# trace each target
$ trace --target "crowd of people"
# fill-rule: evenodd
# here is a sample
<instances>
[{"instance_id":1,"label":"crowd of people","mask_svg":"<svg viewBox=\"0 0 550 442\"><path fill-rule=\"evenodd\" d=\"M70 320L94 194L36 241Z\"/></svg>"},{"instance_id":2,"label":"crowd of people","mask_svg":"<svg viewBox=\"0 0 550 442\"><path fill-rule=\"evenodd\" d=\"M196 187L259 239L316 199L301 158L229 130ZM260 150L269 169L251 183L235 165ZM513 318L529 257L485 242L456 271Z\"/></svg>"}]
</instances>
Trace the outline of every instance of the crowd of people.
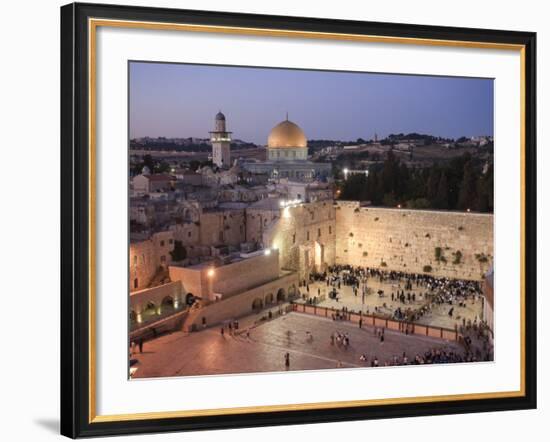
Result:
<instances>
[{"instance_id":1,"label":"crowd of people","mask_svg":"<svg viewBox=\"0 0 550 442\"><path fill-rule=\"evenodd\" d=\"M326 284L329 298L339 301L339 292L343 286L350 286L354 296L362 296L363 304L367 295L373 293L369 287L369 281L377 281L381 283L390 283L393 291L389 295L382 290L377 291L378 296L383 298L387 296L392 300L389 307L389 300L374 308L376 313L388 315L395 319L410 322L414 322L431 313L436 309L448 305L446 313L450 317L455 318L455 307L466 307L468 303L474 304L481 299L482 290L480 282L463 280L397 271L388 271L378 268L358 267L350 265L335 265L329 267L325 272L311 274L309 281L303 280L301 286L306 289L302 296L305 302L312 304L323 298L319 287L315 296L309 296L310 290L309 284L313 282L322 282ZM482 319L475 317L475 322ZM466 319L462 318L465 326ZM399 304L396 308L395 303Z\"/></svg>"},{"instance_id":2,"label":"crowd of people","mask_svg":"<svg viewBox=\"0 0 550 442\"><path fill-rule=\"evenodd\" d=\"M370 365L371 367L386 366L397 366L412 365L435 364L456 363L467 362L476 362L482 360L478 358L470 352L459 352L442 348L432 348L423 353L416 353L411 359L404 351L400 356L395 355L391 358L381 362L375 354L369 357L367 354L362 354L359 358L360 362L366 366Z\"/></svg>"},{"instance_id":3,"label":"crowd of people","mask_svg":"<svg viewBox=\"0 0 550 442\"><path fill-rule=\"evenodd\" d=\"M376 348L373 348L373 354L362 353L359 357L359 363L364 366L378 367L379 366L395 366L470 362L489 361L493 359L492 347L487 338L486 330L481 326L470 326L466 332L471 332L464 339L464 351L458 351L455 349L443 347L434 347L425 351L409 356L406 351L399 355L393 355L390 359L381 360L376 354ZM343 351L348 351L351 343L349 333L344 331L336 330L330 334L330 345L335 347ZM373 332L379 341L380 345L383 345L385 340L385 329L382 327L374 327ZM313 336L310 331L306 331L306 341L313 342ZM473 345L473 341L470 335L474 332L477 338L476 345ZM483 343L481 348L478 343ZM339 359L339 366L343 366L342 365Z\"/></svg>"},{"instance_id":4,"label":"crowd of people","mask_svg":"<svg viewBox=\"0 0 550 442\"><path fill-rule=\"evenodd\" d=\"M374 355L361 354L360 359L364 364L373 366L386 365L409 365L439 363L472 362L493 359L492 332L477 314L472 320L460 315L458 307L463 308L483 301L481 282L396 271L388 271L378 268L358 267L350 265L335 265L329 267L326 272L312 274L308 280L304 280L301 285L310 294L310 284L315 282L325 284L330 298L338 301L338 296L343 286L351 287L354 296L362 296L364 301L365 296L372 293L368 283L374 281L391 284L392 290L391 294L380 290L376 293L381 297L389 297L388 301L374 307L374 313L396 319L405 323L414 323L424 317L436 313L441 314L442 309L451 318L456 319L457 329L462 337L461 341L465 350L461 352L437 348L409 357L404 353L400 357L396 356L389 360L381 361ZM338 331L331 334L331 344L347 349L349 345L349 338ZM343 306L340 310L332 313L332 320L348 320L348 308ZM313 303L322 296L318 287L313 297L303 296L307 303ZM384 330L375 329L382 345L384 341ZM403 328L408 331L408 327Z\"/></svg>"}]
</instances>

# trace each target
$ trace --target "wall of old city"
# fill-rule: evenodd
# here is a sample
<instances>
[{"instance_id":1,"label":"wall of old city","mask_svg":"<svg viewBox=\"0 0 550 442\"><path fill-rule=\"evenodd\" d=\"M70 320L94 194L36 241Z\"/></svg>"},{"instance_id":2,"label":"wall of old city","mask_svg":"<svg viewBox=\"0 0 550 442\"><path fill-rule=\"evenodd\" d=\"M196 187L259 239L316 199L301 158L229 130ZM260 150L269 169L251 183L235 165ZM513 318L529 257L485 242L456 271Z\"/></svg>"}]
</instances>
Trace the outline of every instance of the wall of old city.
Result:
<instances>
[{"instance_id":1,"label":"wall of old city","mask_svg":"<svg viewBox=\"0 0 550 442\"><path fill-rule=\"evenodd\" d=\"M220 294L225 298L279 278L278 255L276 250L267 255L261 252L252 257L240 260L217 267L213 267L206 264L188 267L169 266L170 280L175 281L181 281L186 292L190 292L197 296L207 299L213 298L213 294ZM208 275L211 269L213 274Z\"/></svg>"},{"instance_id":2,"label":"wall of old city","mask_svg":"<svg viewBox=\"0 0 550 442\"><path fill-rule=\"evenodd\" d=\"M184 296L183 287L180 281L176 281L155 287L132 292L130 296L130 310L138 315L146 309L149 303L153 303L158 309L162 309L162 304L169 298L175 306L183 304L185 300ZM160 315L161 310L158 310Z\"/></svg>"},{"instance_id":3,"label":"wall of old city","mask_svg":"<svg viewBox=\"0 0 550 442\"><path fill-rule=\"evenodd\" d=\"M335 262L335 244L336 228L335 209L332 201L320 201L315 203L303 204L282 208L280 217L273 222L269 229L263 231L263 244L279 249L280 258L280 268L298 271L301 279L314 270L323 271L318 264L331 265ZM323 252L321 257L316 261L315 257L319 252L321 245Z\"/></svg>"},{"instance_id":4,"label":"wall of old city","mask_svg":"<svg viewBox=\"0 0 550 442\"><path fill-rule=\"evenodd\" d=\"M335 209L336 225L336 262L340 264L350 264L416 273L428 273L433 275L475 280L480 280L492 264L493 258L493 214L466 213L445 211L418 210L360 207L359 202L339 202ZM440 248L440 258L436 260L436 248ZM461 254L460 263L457 258L457 251ZM433 269L428 272L425 266L429 266Z\"/></svg>"},{"instance_id":5,"label":"wall of old city","mask_svg":"<svg viewBox=\"0 0 550 442\"><path fill-rule=\"evenodd\" d=\"M243 292L228 299L218 301L204 306L199 309L192 309L186 319L184 328L185 330L200 329L203 325L210 326L218 324L230 319L235 319L252 313L266 307L275 306L280 302L288 299L288 295L297 291L298 283L298 275L295 273L291 273L259 286ZM279 292L279 300L276 298Z\"/></svg>"}]
</instances>

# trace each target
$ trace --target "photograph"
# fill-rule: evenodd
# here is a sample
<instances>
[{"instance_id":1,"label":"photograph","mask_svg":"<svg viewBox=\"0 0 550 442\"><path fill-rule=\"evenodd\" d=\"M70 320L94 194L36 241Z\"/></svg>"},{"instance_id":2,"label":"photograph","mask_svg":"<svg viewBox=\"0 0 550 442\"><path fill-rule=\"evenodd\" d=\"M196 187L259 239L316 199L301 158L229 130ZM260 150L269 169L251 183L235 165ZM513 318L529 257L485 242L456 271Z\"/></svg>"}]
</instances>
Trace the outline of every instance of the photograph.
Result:
<instances>
[{"instance_id":1,"label":"photograph","mask_svg":"<svg viewBox=\"0 0 550 442\"><path fill-rule=\"evenodd\" d=\"M389 432L411 424L404 418L485 413L486 434L495 429L488 412L536 409L537 405L537 223L537 35L533 27L507 24L488 10L451 22L449 14L438 13L432 22L370 13L341 15L337 7L322 15L310 8L271 11L199 9L74 3L60 8L60 299L60 432L71 438L147 433L268 427L328 423L358 425L353 421L390 422ZM388 436L366 429L371 438ZM433 434L449 431L443 423Z\"/></svg>"},{"instance_id":2,"label":"photograph","mask_svg":"<svg viewBox=\"0 0 550 442\"><path fill-rule=\"evenodd\" d=\"M111 294L128 298L128 378L136 379L316 370L376 370L390 367L406 377L408 367L429 364L493 364L497 331L494 325L494 158L501 155L494 137L494 78L262 67L128 60L128 292Z\"/></svg>"}]
</instances>

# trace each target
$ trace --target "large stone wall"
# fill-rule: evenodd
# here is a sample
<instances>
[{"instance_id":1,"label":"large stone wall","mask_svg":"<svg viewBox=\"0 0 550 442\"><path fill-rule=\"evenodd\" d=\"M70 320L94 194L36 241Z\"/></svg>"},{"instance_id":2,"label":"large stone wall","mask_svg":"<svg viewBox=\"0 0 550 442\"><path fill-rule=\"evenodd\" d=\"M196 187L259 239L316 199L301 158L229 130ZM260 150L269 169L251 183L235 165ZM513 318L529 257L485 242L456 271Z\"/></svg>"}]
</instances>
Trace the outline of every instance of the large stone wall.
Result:
<instances>
[{"instance_id":1,"label":"large stone wall","mask_svg":"<svg viewBox=\"0 0 550 442\"><path fill-rule=\"evenodd\" d=\"M340 264L350 264L416 273L428 273L434 275L473 280L481 280L493 262L493 215L461 212L360 207L359 202L338 202L336 209L336 262ZM436 248L440 248L443 259L436 260ZM460 263L455 263L457 250L462 254ZM431 272L425 271L425 266L431 266ZM487 258L487 262L482 262L482 256Z\"/></svg>"},{"instance_id":2,"label":"large stone wall","mask_svg":"<svg viewBox=\"0 0 550 442\"><path fill-rule=\"evenodd\" d=\"M166 299L170 299L175 307L184 303L184 289L180 281L176 281L151 288L133 292L130 296L130 310L139 316L147 307L152 302L157 308L161 308L163 303Z\"/></svg>"},{"instance_id":3,"label":"large stone wall","mask_svg":"<svg viewBox=\"0 0 550 442\"><path fill-rule=\"evenodd\" d=\"M280 217L274 220L263 233L263 242L265 246L273 247L279 250L281 268L299 272L299 277L304 280L311 271L323 271L325 266L334 264L335 256L335 246L336 228L335 209L332 201L321 201L282 209Z\"/></svg>"},{"instance_id":4,"label":"large stone wall","mask_svg":"<svg viewBox=\"0 0 550 442\"><path fill-rule=\"evenodd\" d=\"M270 208L266 209L248 208L246 211L246 240L253 243L262 244L267 247L270 244L263 244L263 233L269 230L273 223L279 219L281 215L281 211L279 208L273 209Z\"/></svg>"},{"instance_id":5,"label":"large stone wall","mask_svg":"<svg viewBox=\"0 0 550 442\"><path fill-rule=\"evenodd\" d=\"M243 292L253 287L261 285L279 278L278 254L275 249L268 256L261 252L254 256L218 267L211 267L207 264L189 267L169 266L169 272L171 281L181 281L186 291L207 300L215 294L221 294L223 299ZM213 274L209 276L209 270L213 270Z\"/></svg>"},{"instance_id":6,"label":"large stone wall","mask_svg":"<svg viewBox=\"0 0 550 442\"><path fill-rule=\"evenodd\" d=\"M229 319L235 319L253 313L259 309L276 305L280 302L287 300L289 295L297 291L298 283L298 275L295 273L290 273L260 286L250 289L232 297L208 304L197 309L191 309L190 313L185 322L185 330L200 329L203 325L210 326L217 324Z\"/></svg>"}]
</instances>

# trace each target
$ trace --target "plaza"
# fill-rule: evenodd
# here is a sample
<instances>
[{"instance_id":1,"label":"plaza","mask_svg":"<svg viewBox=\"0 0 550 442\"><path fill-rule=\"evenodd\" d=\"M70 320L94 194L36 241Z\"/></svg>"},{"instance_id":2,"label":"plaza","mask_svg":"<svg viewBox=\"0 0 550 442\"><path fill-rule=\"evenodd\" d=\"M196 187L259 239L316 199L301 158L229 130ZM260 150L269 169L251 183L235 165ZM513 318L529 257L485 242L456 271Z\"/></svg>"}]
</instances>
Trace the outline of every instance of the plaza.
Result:
<instances>
[{"instance_id":1,"label":"plaza","mask_svg":"<svg viewBox=\"0 0 550 442\"><path fill-rule=\"evenodd\" d=\"M230 333L226 327L222 336L221 327L213 327L192 333L178 331L144 342L142 354L136 351L130 357L137 360L135 378L229 374L260 372L278 372L286 370L284 358L287 351L290 356L289 370L329 369L371 367L376 357L380 366L393 365L394 357L401 361L404 353L411 362L415 356L435 349L464 354L464 348L456 341L448 341L426 336L407 335L393 330L385 330L382 343L374 327L366 326L359 328L357 324L293 312L275 317L271 320L257 322L263 313L252 315L240 320L239 333ZM331 343L331 336L337 333L349 336L349 347ZM366 360L361 360L361 355L366 355Z\"/></svg>"},{"instance_id":2,"label":"plaza","mask_svg":"<svg viewBox=\"0 0 550 442\"><path fill-rule=\"evenodd\" d=\"M427 304L427 300L423 297L418 296L420 292L434 294L434 291L423 288L416 288L408 291L416 294L414 301L408 301L404 304L395 299L391 300L391 294L404 289L403 285L392 281L379 281L371 278L367 284L368 292L363 299L362 292L363 284L359 286L358 294L354 296L353 287L343 284L338 291L338 300L332 299L327 295L332 288L327 286L325 282L314 282L309 285L309 294L306 287L300 287L300 293L307 298L321 295L322 301L317 303L318 306L340 309L344 307L350 311L371 314L375 313L382 316L391 315L398 307L405 308L418 309ZM479 321L483 314L483 301L480 296L466 301L465 307L456 303L451 306L447 304L436 305L428 315L424 315L414 323L450 329L461 326L464 321ZM448 313L450 308L454 308L452 318ZM378 291L383 291L382 297Z\"/></svg>"}]
</instances>

